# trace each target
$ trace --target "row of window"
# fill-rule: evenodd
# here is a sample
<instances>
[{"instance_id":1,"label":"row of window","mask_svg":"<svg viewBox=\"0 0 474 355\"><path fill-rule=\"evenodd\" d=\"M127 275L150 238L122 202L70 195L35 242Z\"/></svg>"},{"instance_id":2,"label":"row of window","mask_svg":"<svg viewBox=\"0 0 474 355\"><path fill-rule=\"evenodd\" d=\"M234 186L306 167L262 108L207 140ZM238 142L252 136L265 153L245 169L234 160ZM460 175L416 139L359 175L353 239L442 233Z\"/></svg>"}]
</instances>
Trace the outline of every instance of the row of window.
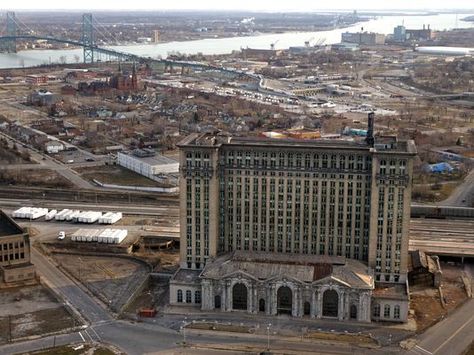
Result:
<instances>
[{"instance_id":1,"label":"row of window","mask_svg":"<svg viewBox=\"0 0 474 355\"><path fill-rule=\"evenodd\" d=\"M183 298L183 292L180 288L177 291L177 302L180 303L201 304L202 300L201 299L201 291L199 290L194 291L194 298L193 300L193 295L191 290L186 290L185 294L185 298Z\"/></svg>"},{"instance_id":2,"label":"row of window","mask_svg":"<svg viewBox=\"0 0 474 355\"><path fill-rule=\"evenodd\" d=\"M25 247L24 246L24 242L22 241L18 242L10 243L4 243L0 249L5 250L3 251L9 250L21 248Z\"/></svg>"},{"instance_id":3,"label":"row of window","mask_svg":"<svg viewBox=\"0 0 474 355\"><path fill-rule=\"evenodd\" d=\"M393 318L394 319L400 319L400 306L396 304L393 308L393 315L392 313L392 309L391 305L387 304L385 304L383 310L383 318L389 319ZM373 307L373 317L376 318L381 318L381 308L380 304L375 304Z\"/></svg>"},{"instance_id":4,"label":"row of window","mask_svg":"<svg viewBox=\"0 0 474 355\"><path fill-rule=\"evenodd\" d=\"M25 253L23 252L19 253L1 254L0 255L0 263L3 262L5 262L17 260L21 260L25 258Z\"/></svg>"}]
</instances>

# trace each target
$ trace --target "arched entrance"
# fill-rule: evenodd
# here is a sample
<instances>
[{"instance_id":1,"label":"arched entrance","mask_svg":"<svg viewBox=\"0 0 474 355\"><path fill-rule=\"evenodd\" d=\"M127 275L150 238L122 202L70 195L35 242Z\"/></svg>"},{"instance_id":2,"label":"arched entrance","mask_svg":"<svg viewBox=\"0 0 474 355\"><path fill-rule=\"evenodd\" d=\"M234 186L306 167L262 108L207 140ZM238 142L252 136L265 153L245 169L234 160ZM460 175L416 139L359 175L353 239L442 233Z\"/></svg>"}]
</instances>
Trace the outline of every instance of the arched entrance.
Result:
<instances>
[{"instance_id":1,"label":"arched entrance","mask_svg":"<svg viewBox=\"0 0 474 355\"><path fill-rule=\"evenodd\" d=\"M324 317L338 317L338 304L339 298L338 293L334 290L326 290L323 295L323 312L322 312Z\"/></svg>"},{"instance_id":2,"label":"arched entrance","mask_svg":"<svg viewBox=\"0 0 474 355\"><path fill-rule=\"evenodd\" d=\"M263 298L259 300L259 312L265 312L265 301Z\"/></svg>"},{"instance_id":3,"label":"arched entrance","mask_svg":"<svg viewBox=\"0 0 474 355\"><path fill-rule=\"evenodd\" d=\"M277 310L278 314L292 314L292 292L290 288L286 286L283 286L278 289L277 294Z\"/></svg>"},{"instance_id":4,"label":"arched entrance","mask_svg":"<svg viewBox=\"0 0 474 355\"><path fill-rule=\"evenodd\" d=\"M305 302L304 305L304 315L310 315L311 309L311 307L309 302Z\"/></svg>"},{"instance_id":5,"label":"arched entrance","mask_svg":"<svg viewBox=\"0 0 474 355\"><path fill-rule=\"evenodd\" d=\"M355 306L354 304L350 306L350 318L353 319L357 319L357 309L356 304Z\"/></svg>"},{"instance_id":6,"label":"arched entrance","mask_svg":"<svg viewBox=\"0 0 474 355\"><path fill-rule=\"evenodd\" d=\"M233 310L247 310L247 287L242 283L238 283L233 286L232 293L232 306Z\"/></svg>"},{"instance_id":7,"label":"arched entrance","mask_svg":"<svg viewBox=\"0 0 474 355\"><path fill-rule=\"evenodd\" d=\"M216 309L220 309L221 307L221 297L220 295L216 295L214 298L214 308Z\"/></svg>"}]
</instances>

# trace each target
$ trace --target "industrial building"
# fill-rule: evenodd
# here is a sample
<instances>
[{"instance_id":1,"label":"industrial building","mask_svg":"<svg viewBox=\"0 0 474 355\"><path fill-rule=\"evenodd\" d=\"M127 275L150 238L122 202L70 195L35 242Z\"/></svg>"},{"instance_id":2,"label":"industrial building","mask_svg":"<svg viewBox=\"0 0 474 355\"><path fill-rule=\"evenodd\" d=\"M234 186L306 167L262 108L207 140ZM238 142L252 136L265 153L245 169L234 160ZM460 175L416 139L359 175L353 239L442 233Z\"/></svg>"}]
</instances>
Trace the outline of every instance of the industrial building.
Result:
<instances>
[{"instance_id":1,"label":"industrial building","mask_svg":"<svg viewBox=\"0 0 474 355\"><path fill-rule=\"evenodd\" d=\"M14 286L18 286L25 282L35 281L36 277L35 266L31 264L30 253L30 244L29 235L0 209L0 286L5 287Z\"/></svg>"},{"instance_id":2,"label":"industrial building","mask_svg":"<svg viewBox=\"0 0 474 355\"><path fill-rule=\"evenodd\" d=\"M180 233L182 242L180 248L180 268L170 282L170 304L191 304L205 310L231 311L238 309L270 315L288 313L294 316L324 317L368 322L374 319L399 322L406 321L409 307L407 274L408 242L413 161L416 151L413 141L399 141L396 137L374 136L373 126L374 116L371 112L366 138L352 141L312 139L277 139L257 137L232 137L209 134L194 134L180 142Z\"/></svg>"},{"instance_id":3,"label":"industrial building","mask_svg":"<svg viewBox=\"0 0 474 355\"><path fill-rule=\"evenodd\" d=\"M179 163L173 159L157 154L153 149L137 149L129 153L121 152L117 152L117 163L121 166L135 172L148 178L162 183L164 179L163 175L168 175L167 180L175 180L171 178L173 174L178 174L179 170Z\"/></svg>"},{"instance_id":4,"label":"industrial building","mask_svg":"<svg viewBox=\"0 0 474 355\"><path fill-rule=\"evenodd\" d=\"M383 45L385 42L385 35L371 32L362 32L354 33L346 32L341 34L341 42L346 43L353 43L361 45Z\"/></svg>"}]
</instances>

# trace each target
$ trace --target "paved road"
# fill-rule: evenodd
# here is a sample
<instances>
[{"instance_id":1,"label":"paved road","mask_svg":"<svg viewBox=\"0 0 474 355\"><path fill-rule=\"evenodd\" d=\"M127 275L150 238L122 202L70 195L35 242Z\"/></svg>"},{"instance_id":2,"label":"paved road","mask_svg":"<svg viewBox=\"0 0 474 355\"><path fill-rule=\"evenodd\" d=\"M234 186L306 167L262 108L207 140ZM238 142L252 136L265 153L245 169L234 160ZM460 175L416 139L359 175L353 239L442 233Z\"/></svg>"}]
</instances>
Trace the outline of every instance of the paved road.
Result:
<instances>
[{"instance_id":1,"label":"paved road","mask_svg":"<svg viewBox=\"0 0 474 355\"><path fill-rule=\"evenodd\" d=\"M25 149L27 149L30 154L31 159L38 162L42 167L44 169L50 169L55 171L69 181L74 185L79 188L86 189L98 189L98 187L92 184L88 181L84 179L77 173L65 165L61 163L47 155L28 147ZM0 136L1 136L22 146L24 143L0 131Z\"/></svg>"},{"instance_id":2,"label":"paved road","mask_svg":"<svg viewBox=\"0 0 474 355\"><path fill-rule=\"evenodd\" d=\"M183 335L175 330L158 324L133 323L114 319L95 299L90 296L58 269L43 255L33 249L32 260L36 266L38 272L47 283L69 303L73 308L77 309L90 324L79 332L56 336L56 344L65 344L73 342L104 342L115 345L127 354L141 354L177 348L183 339ZM188 331L186 338L187 343L202 346L206 344L224 344L228 347L247 345L257 346L261 351L266 348L267 340L265 336L256 337L251 335L237 334L204 334L194 331ZM271 348L289 349L303 352L314 352L316 346L319 354L356 354L379 354L384 353L378 350L368 351L354 348L346 344L323 344L290 342L271 336ZM7 345L0 347L0 354L10 354L44 348L53 344L54 337L40 339ZM197 350L187 349L185 353L203 352Z\"/></svg>"},{"instance_id":3,"label":"paved road","mask_svg":"<svg viewBox=\"0 0 474 355\"><path fill-rule=\"evenodd\" d=\"M441 322L430 328L418 338L418 345L406 353L410 355L461 355L474 340L474 299L469 299L466 303L447 318Z\"/></svg>"},{"instance_id":4,"label":"paved road","mask_svg":"<svg viewBox=\"0 0 474 355\"><path fill-rule=\"evenodd\" d=\"M450 206L471 207L474 205L474 169L472 169L465 179L463 183L456 188L448 198L440 203L440 205Z\"/></svg>"}]
</instances>

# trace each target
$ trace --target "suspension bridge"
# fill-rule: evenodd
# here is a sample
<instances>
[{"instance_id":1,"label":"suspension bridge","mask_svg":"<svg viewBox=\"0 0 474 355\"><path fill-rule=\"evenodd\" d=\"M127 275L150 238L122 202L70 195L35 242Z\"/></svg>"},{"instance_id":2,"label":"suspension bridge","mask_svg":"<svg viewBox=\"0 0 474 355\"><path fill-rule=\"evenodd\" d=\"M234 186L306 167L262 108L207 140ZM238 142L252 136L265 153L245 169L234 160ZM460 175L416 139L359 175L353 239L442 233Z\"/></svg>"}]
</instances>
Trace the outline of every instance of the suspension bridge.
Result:
<instances>
[{"instance_id":1,"label":"suspension bridge","mask_svg":"<svg viewBox=\"0 0 474 355\"><path fill-rule=\"evenodd\" d=\"M93 63L101 60L102 55L106 57L106 61L114 60L121 61L132 61L142 63L162 63L167 69L180 68L182 69L187 68L203 70L214 70L229 75L247 76L253 79L258 79L257 77L234 69L220 67L209 64L192 61L183 61L167 59L157 59L124 52L111 48L104 47L99 45L97 39L99 35L104 43L111 43L114 45L120 45L116 38L103 26L97 22L91 13L84 13L82 16L82 31L80 39L70 39L38 34L30 28L16 16L15 12L6 12L6 22L2 32L0 29L0 52L7 53L17 53L17 41L21 40L32 41L42 40L44 41L68 44L72 46L83 48L83 63Z\"/></svg>"}]
</instances>

